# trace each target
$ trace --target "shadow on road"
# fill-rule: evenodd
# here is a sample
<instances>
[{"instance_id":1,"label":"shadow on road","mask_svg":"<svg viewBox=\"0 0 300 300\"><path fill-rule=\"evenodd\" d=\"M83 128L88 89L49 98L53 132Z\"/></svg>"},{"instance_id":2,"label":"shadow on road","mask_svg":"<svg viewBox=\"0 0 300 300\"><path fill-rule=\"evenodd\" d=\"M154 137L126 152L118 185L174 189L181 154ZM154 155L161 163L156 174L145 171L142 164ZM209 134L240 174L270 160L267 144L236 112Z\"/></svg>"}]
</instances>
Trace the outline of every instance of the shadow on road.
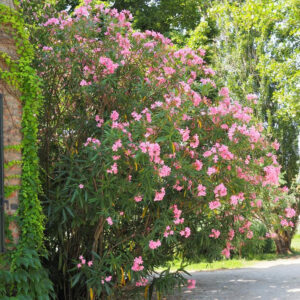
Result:
<instances>
[{"instance_id":1,"label":"shadow on road","mask_svg":"<svg viewBox=\"0 0 300 300\"><path fill-rule=\"evenodd\" d=\"M196 288L192 290L182 289L181 293L165 298L169 300L175 300L186 299L190 300L201 299L224 300L248 300L252 299L273 300L300 300L300 258L295 259L284 259L276 261L266 262L262 262L249 268L241 269L198 272L191 272L193 279L196 279Z\"/></svg>"}]
</instances>

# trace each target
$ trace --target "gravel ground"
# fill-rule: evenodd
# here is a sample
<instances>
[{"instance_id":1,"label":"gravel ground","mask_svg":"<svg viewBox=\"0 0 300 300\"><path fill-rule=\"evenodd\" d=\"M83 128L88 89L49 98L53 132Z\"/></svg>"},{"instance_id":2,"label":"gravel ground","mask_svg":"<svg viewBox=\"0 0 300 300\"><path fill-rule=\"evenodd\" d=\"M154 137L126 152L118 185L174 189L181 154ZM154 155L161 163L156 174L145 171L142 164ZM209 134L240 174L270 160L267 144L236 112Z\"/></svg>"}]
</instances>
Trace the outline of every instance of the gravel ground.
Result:
<instances>
[{"instance_id":1,"label":"gravel ground","mask_svg":"<svg viewBox=\"0 0 300 300\"><path fill-rule=\"evenodd\" d=\"M191 300L200 299L223 300L248 300L252 299L273 300L300 300L300 257L295 258L282 259L271 261L260 262L250 267L242 269L212 271L194 272L190 272L192 275L192 279L196 279L196 288L192 290L182 289L181 293L174 296L167 297L168 300L175 300L186 299Z\"/></svg>"}]
</instances>

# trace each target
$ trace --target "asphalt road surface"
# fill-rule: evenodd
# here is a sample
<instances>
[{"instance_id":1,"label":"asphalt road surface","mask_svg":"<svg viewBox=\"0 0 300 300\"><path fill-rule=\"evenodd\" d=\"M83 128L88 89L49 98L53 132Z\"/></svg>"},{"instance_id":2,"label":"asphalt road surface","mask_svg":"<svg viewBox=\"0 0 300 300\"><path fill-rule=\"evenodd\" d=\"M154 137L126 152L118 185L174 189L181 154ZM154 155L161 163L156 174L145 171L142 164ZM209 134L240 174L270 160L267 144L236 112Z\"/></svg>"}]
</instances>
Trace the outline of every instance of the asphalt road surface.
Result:
<instances>
[{"instance_id":1,"label":"asphalt road surface","mask_svg":"<svg viewBox=\"0 0 300 300\"><path fill-rule=\"evenodd\" d=\"M169 300L176 300L185 299L192 300L199 299L222 300L248 300L252 299L273 300L300 300L300 257L296 258L282 259L272 261L260 262L253 266L242 269L195 272L190 272L192 275L192 279L196 279L196 288L192 290L183 289L179 295L166 297Z\"/></svg>"}]
</instances>

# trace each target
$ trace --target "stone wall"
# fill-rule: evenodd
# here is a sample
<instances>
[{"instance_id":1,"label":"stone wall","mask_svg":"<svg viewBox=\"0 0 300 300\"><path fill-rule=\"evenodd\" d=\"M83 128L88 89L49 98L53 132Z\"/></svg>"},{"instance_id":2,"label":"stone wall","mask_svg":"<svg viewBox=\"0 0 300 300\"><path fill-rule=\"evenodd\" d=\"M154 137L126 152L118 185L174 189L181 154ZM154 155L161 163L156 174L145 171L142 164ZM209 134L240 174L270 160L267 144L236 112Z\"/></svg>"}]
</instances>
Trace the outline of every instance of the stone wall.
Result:
<instances>
[{"instance_id":1,"label":"stone wall","mask_svg":"<svg viewBox=\"0 0 300 300\"><path fill-rule=\"evenodd\" d=\"M22 139L21 129L22 107L19 93L13 87L9 86L3 81L0 78L0 93L3 94L4 101L3 106L4 155L4 161L5 165L4 170L4 191L6 196L5 199L5 211L9 214L15 213L18 206L18 195L19 191L18 188L21 184L21 153L20 146ZM12 59L17 59L15 43L11 35L7 31L8 27L4 28L4 24L0 24L0 51L8 54ZM18 230L14 224L10 224L13 236L16 240L18 234ZM13 8L13 2L10 0L0 0L0 3L7 5ZM0 68L7 71L7 67L4 61L0 59Z\"/></svg>"}]
</instances>

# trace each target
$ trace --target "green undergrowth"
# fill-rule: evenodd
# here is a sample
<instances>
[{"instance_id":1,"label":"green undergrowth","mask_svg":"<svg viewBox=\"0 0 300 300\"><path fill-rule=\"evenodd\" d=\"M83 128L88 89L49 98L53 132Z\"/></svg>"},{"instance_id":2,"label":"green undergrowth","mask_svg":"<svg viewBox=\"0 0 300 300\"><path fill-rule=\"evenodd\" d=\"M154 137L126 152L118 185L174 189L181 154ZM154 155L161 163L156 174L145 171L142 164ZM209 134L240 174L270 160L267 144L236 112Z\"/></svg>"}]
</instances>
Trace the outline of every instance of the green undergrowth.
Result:
<instances>
[{"instance_id":1,"label":"green undergrowth","mask_svg":"<svg viewBox=\"0 0 300 300\"><path fill-rule=\"evenodd\" d=\"M300 233L297 233L294 237L292 241L292 246L291 244L292 250L294 250L296 253L297 251L299 255L300 253Z\"/></svg>"}]
</instances>

